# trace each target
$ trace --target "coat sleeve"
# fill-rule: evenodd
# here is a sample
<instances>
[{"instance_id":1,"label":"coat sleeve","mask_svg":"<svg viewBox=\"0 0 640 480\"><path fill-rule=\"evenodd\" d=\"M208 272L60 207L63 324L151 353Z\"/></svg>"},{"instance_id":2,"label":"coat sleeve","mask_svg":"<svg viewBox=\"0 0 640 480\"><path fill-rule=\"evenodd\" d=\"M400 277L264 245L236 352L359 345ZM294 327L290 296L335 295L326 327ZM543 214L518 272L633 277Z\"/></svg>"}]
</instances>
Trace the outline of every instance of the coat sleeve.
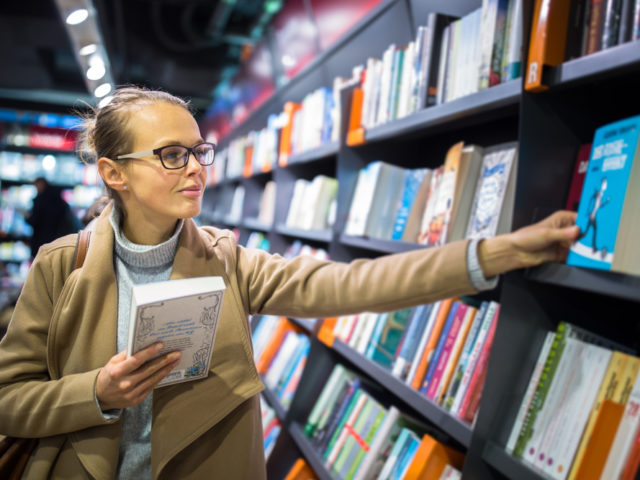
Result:
<instances>
[{"instance_id":1,"label":"coat sleeve","mask_svg":"<svg viewBox=\"0 0 640 480\"><path fill-rule=\"evenodd\" d=\"M301 256L290 260L259 250L252 250L237 246L237 279L248 310L252 315L257 313L300 317L320 317L346 315L365 311L386 312L432 302L442 299L476 292L470 281L466 260L467 241L459 241L439 247L383 256L376 259L358 259L348 263L318 260L309 256Z\"/></svg>"},{"instance_id":2,"label":"coat sleeve","mask_svg":"<svg viewBox=\"0 0 640 480\"><path fill-rule=\"evenodd\" d=\"M58 241L42 248L33 263L15 308L7 333L0 343L0 434L24 437L41 437L72 432L92 426L114 422L103 417L95 400L94 391L98 370L65 376L59 379L51 379L47 357L47 339L49 326L55 303L54 299L58 298L68 274L75 238L67 237L66 241Z\"/></svg>"}]
</instances>

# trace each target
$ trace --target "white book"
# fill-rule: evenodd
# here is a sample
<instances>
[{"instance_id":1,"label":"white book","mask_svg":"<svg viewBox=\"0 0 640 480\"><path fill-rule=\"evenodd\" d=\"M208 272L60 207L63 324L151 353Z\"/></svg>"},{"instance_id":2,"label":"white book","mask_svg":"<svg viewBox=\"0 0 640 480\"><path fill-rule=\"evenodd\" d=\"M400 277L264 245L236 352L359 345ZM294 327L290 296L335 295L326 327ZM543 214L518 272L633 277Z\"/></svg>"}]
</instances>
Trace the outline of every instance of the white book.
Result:
<instances>
[{"instance_id":1,"label":"white book","mask_svg":"<svg viewBox=\"0 0 640 480\"><path fill-rule=\"evenodd\" d=\"M260 204L258 216L258 220L265 225L270 225L273 223L275 210L276 190L276 186L275 181L271 180L265 184L265 186Z\"/></svg>"},{"instance_id":2,"label":"white book","mask_svg":"<svg viewBox=\"0 0 640 480\"><path fill-rule=\"evenodd\" d=\"M619 424L604 467L600 479L602 480L619 479L629 457L634 440L640 427L640 373L636 378L625 408L625 410Z\"/></svg>"},{"instance_id":3,"label":"white book","mask_svg":"<svg viewBox=\"0 0 640 480\"><path fill-rule=\"evenodd\" d=\"M509 437L506 447L507 453L512 453L517 441L522 425L523 424L540 377L546 361L547 357L555 336L554 332L548 331L540 351L526 390L522 400Z\"/></svg>"},{"instance_id":4,"label":"white book","mask_svg":"<svg viewBox=\"0 0 640 480\"><path fill-rule=\"evenodd\" d=\"M408 44L404 54L401 77L400 78L398 105L396 117L397 119L405 116L409 113L408 110L410 97L409 97L411 89L411 78L413 70L413 66L415 51L415 42L412 41Z\"/></svg>"},{"instance_id":5,"label":"white book","mask_svg":"<svg viewBox=\"0 0 640 480\"><path fill-rule=\"evenodd\" d=\"M568 385L567 394L559 409L552 418L548 428L551 441L544 442L540 455L544 455L544 471L553 478L557 480L562 480L566 479L571 469L572 463L601 384L612 355L612 350L595 345L586 343L577 363L576 370L572 382Z\"/></svg>"},{"instance_id":6,"label":"white book","mask_svg":"<svg viewBox=\"0 0 640 480\"><path fill-rule=\"evenodd\" d=\"M345 235L361 236L365 234L369 212L374 196L381 169L382 161L376 161L367 165L359 171L356 185L351 202L345 229Z\"/></svg>"},{"instance_id":7,"label":"white book","mask_svg":"<svg viewBox=\"0 0 640 480\"><path fill-rule=\"evenodd\" d=\"M356 346L355 350L364 355L368 346L370 342L371 337L376 325L380 321L384 321L389 314L387 313L380 314L374 313L370 313L367 318L367 322L362 330Z\"/></svg>"},{"instance_id":8,"label":"white book","mask_svg":"<svg viewBox=\"0 0 640 480\"><path fill-rule=\"evenodd\" d=\"M365 328L371 316L375 316L378 314L366 312L361 312L357 317L356 323L352 334L349 340L348 344L351 348L355 349L357 345L362 332Z\"/></svg>"},{"instance_id":9,"label":"white book","mask_svg":"<svg viewBox=\"0 0 640 480\"><path fill-rule=\"evenodd\" d=\"M292 355L301 340L297 333L293 331L287 331L281 345L273 359L264 378L265 385L273 391L277 386L281 376L285 368L290 361Z\"/></svg>"},{"instance_id":10,"label":"white book","mask_svg":"<svg viewBox=\"0 0 640 480\"><path fill-rule=\"evenodd\" d=\"M542 466L543 459L539 459L539 452L544 449L543 443L547 434L547 428L552 417L559 409L563 399L566 394L566 387L577 367L576 363L580 357L580 351L584 349L585 343L575 338L569 337L567 339L543 406L539 412L534 423L531 437L528 441L524 449L523 456L523 460L535 466Z\"/></svg>"},{"instance_id":11,"label":"white book","mask_svg":"<svg viewBox=\"0 0 640 480\"><path fill-rule=\"evenodd\" d=\"M296 228L297 226L298 213L302 207L305 191L310 181L301 178L296 180L294 184L294 188L290 203L286 221L286 225L292 228Z\"/></svg>"},{"instance_id":12,"label":"white book","mask_svg":"<svg viewBox=\"0 0 640 480\"><path fill-rule=\"evenodd\" d=\"M385 449L390 448L388 444L391 438L398 436L401 426L398 420L400 417L400 412L395 406L391 405L384 418L370 445L369 449L357 470L353 480L369 480L376 477L373 476L381 469L384 464L384 453Z\"/></svg>"},{"instance_id":13,"label":"white book","mask_svg":"<svg viewBox=\"0 0 640 480\"><path fill-rule=\"evenodd\" d=\"M486 149L478 179L466 233L466 238L488 238L501 233L506 233L510 230L513 207L513 198L515 187L515 179L518 147L517 142L511 142L494 146Z\"/></svg>"},{"instance_id":14,"label":"white book","mask_svg":"<svg viewBox=\"0 0 640 480\"><path fill-rule=\"evenodd\" d=\"M178 364L156 387L203 378L207 377L214 344L225 287L222 277L216 276L207 276L136 285L132 286L127 355L130 356L158 341L163 342L163 348L157 356L176 350L182 351L182 357Z\"/></svg>"},{"instance_id":15,"label":"white book","mask_svg":"<svg viewBox=\"0 0 640 480\"><path fill-rule=\"evenodd\" d=\"M389 119L389 112L388 105L391 92L391 79L394 53L396 49L395 44L391 44L385 51L382 58L383 65L381 78L380 93L378 99L377 114L376 125L386 123Z\"/></svg>"}]
</instances>

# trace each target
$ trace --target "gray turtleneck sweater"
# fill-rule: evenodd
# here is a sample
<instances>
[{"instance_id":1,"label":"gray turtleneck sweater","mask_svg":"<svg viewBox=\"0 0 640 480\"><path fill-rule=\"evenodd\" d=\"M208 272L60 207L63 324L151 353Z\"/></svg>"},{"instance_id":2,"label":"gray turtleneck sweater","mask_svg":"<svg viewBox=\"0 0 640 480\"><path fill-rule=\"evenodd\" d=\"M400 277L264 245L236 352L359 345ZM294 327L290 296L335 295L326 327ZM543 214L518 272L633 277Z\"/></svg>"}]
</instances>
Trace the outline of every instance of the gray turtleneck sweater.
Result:
<instances>
[{"instance_id":1,"label":"gray turtleneck sweater","mask_svg":"<svg viewBox=\"0 0 640 480\"><path fill-rule=\"evenodd\" d=\"M140 245L130 242L124 235L121 228L121 215L118 209L113 208L110 221L115 233L114 258L118 295L117 351L121 352L127 348L129 318L131 301L131 290L133 285L169 280L178 241L178 238L185 220L179 221L173 234L167 241L157 245ZM151 479L151 427L153 394L150 394L140 405L119 411L103 412L108 415L122 415L122 427L117 478L124 479Z\"/></svg>"}]
</instances>

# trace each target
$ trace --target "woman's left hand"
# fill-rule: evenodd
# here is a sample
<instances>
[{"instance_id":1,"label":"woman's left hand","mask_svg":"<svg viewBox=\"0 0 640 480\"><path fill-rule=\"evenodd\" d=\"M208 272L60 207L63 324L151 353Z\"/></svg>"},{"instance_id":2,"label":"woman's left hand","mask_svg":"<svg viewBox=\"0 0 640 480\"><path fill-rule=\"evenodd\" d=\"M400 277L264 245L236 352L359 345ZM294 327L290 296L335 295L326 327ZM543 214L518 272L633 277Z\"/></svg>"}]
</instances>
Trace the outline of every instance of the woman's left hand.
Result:
<instances>
[{"instance_id":1,"label":"woman's left hand","mask_svg":"<svg viewBox=\"0 0 640 480\"><path fill-rule=\"evenodd\" d=\"M568 211L557 211L541 221L517 230L511 233L487 239L480 243L478 254L479 259L484 275L488 278L513 269L530 267L553 261L564 261L571 245L577 238L579 234L579 228L575 225L576 213Z\"/></svg>"}]
</instances>

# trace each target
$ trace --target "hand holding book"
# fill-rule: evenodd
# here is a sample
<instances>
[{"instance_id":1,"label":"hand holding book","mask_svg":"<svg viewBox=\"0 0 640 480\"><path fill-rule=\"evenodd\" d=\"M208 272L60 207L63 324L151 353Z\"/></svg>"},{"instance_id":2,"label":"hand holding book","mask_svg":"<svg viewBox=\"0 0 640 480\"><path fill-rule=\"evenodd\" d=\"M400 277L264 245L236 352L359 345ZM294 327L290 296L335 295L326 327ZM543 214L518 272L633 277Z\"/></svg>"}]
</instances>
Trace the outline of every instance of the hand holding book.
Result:
<instances>
[{"instance_id":1,"label":"hand holding book","mask_svg":"<svg viewBox=\"0 0 640 480\"><path fill-rule=\"evenodd\" d=\"M485 277L489 278L510 270L535 266L545 262L556 261L564 261L571 245L577 238L579 234L579 228L575 226L576 212L558 211L541 221L509 233L484 240L478 247L478 257Z\"/></svg>"},{"instance_id":2,"label":"hand holding book","mask_svg":"<svg viewBox=\"0 0 640 480\"><path fill-rule=\"evenodd\" d=\"M154 358L163 348L162 343L157 342L127 358L127 352L123 351L113 356L105 366L99 372L96 383L96 395L102 411L125 408L140 404L159 382L165 378L179 362L181 357L181 352L176 351Z\"/></svg>"}]
</instances>

